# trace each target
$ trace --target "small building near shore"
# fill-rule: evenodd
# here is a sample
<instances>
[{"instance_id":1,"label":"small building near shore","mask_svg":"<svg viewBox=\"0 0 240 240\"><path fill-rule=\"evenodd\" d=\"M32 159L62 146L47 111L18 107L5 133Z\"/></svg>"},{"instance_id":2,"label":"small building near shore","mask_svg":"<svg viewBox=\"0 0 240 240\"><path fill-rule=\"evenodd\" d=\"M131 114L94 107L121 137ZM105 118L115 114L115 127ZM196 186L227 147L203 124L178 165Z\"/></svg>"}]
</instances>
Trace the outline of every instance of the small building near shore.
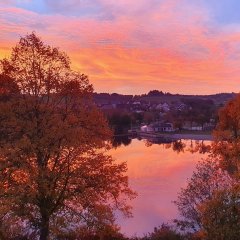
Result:
<instances>
[{"instance_id":1,"label":"small building near shore","mask_svg":"<svg viewBox=\"0 0 240 240\"><path fill-rule=\"evenodd\" d=\"M168 103L166 103L160 104L162 103L158 104L156 107L156 110L159 110L165 112L169 112L170 111L170 107Z\"/></svg>"},{"instance_id":2,"label":"small building near shore","mask_svg":"<svg viewBox=\"0 0 240 240\"><path fill-rule=\"evenodd\" d=\"M151 124L142 126L140 130L141 130L141 132L157 133L158 132L174 132L173 124L169 123L153 123Z\"/></svg>"},{"instance_id":3,"label":"small building near shore","mask_svg":"<svg viewBox=\"0 0 240 240\"><path fill-rule=\"evenodd\" d=\"M203 126L195 122L186 121L186 123L185 121L182 128L185 130L194 131L201 131L203 130Z\"/></svg>"}]
</instances>

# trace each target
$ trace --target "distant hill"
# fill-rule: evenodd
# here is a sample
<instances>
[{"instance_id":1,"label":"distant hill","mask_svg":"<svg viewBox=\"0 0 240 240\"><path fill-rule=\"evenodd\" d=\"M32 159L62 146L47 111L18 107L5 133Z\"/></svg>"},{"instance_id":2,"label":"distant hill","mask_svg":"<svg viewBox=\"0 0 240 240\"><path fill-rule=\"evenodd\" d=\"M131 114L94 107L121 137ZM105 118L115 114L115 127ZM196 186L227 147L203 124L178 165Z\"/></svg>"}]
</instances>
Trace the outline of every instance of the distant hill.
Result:
<instances>
[{"instance_id":1,"label":"distant hill","mask_svg":"<svg viewBox=\"0 0 240 240\"><path fill-rule=\"evenodd\" d=\"M151 90L148 94L136 95L124 95L115 93L111 94L107 93L94 93L94 99L97 104L123 104L129 102L137 101L144 102L157 103L161 103L165 102L167 103L184 102L187 100L195 99L210 100L214 102L214 104L220 106L224 104L236 96L236 93L223 93L208 95L186 95L178 94L164 93L161 91L155 90Z\"/></svg>"}]
</instances>

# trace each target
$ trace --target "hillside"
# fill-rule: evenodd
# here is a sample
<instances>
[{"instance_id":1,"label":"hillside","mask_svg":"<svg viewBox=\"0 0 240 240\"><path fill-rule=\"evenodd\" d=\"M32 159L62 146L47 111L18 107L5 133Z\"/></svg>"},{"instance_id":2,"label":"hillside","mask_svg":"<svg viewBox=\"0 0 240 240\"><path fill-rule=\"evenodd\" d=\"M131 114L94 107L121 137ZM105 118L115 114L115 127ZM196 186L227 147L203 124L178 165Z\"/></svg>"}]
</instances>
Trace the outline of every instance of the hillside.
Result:
<instances>
[{"instance_id":1,"label":"hillside","mask_svg":"<svg viewBox=\"0 0 240 240\"><path fill-rule=\"evenodd\" d=\"M150 91L148 94L136 95L124 95L115 93L111 94L105 93L94 93L94 99L97 104L115 104L126 103L132 101L137 101L155 103L161 103L165 102L168 103L183 102L187 100L198 99L205 100L209 100L213 101L215 105L220 106L224 104L231 99L237 94L235 93L223 93L208 95L184 95L178 94L164 93L160 91L156 90L152 90L154 91Z\"/></svg>"}]
</instances>

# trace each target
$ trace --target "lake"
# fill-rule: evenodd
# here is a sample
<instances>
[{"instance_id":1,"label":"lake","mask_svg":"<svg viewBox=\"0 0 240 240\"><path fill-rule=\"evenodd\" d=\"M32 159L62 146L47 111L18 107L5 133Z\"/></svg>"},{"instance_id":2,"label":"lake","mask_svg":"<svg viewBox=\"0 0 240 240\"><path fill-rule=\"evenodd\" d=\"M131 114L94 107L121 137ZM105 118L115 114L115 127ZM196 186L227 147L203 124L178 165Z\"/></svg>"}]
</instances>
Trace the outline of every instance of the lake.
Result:
<instances>
[{"instance_id":1,"label":"lake","mask_svg":"<svg viewBox=\"0 0 240 240\"><path fill-rule=\"evenodd\" d=\"M178 216L176 206L171 202L177 199L176 198L180 188L186 186L187 180L192 174L197 162L203 158L206 158L207 154L203 154L210 142L199 141L199 142L189 140L179 141L176 143L168 143L164 144L154 143L144 140L140 140L136 139L130 140L125 139L122 143L117 141L118 148L111 150L112 156L120 162L122 161L126 161L128 166L128 172L130 187L137 192L138 196L130 203L133 207L133 218L126 218L118 217L118 222L121 227L121 232L129 236L138 235L136 236L141 236L145 233L152 232L154 227L160 226L164 222L169 222Z\"/></svg>"}]
</instances>

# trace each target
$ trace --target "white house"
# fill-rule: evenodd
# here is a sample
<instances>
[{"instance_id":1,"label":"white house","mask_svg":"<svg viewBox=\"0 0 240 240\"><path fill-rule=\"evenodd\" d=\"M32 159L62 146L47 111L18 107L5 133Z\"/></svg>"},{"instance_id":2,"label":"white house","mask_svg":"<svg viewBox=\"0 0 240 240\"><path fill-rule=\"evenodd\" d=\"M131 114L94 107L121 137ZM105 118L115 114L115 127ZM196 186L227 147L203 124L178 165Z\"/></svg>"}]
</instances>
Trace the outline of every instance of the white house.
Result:
<instances>
[{"instance_id":1,"label":"white house","mask_svg":"<svg viewBox=\"0 0 240 240\"><path fill-rule=\"evenodd\" d=\"M157 105L156 108L158 110L166 112L170 111L170 107L168 103L162 103L164 104L161 103Z\"/></svg>"},{"instance_id":2,"label":"white house","mask_svg":"<svg viewBox=\"0 0 240 240\"><path fill-rule=\"evenodd\" d=\"M142 126L141 129L142 132L156 132L154 133L159 132L173 132L174 130L173 125L170 123L153 123L151 124Z\"/></svg>"},{"instance_id":3,"label":"white house","mask_svg":"<svg viewBox=\"0 0 240 240\"><path fill-rule=\"evenodd\" d=\"M198 131L202 131L203 129L203 127L199 124L198 124L195 122L186 121L185 123L184 121L183 129L187 130Z\"/></svg>"}]
</instances>

